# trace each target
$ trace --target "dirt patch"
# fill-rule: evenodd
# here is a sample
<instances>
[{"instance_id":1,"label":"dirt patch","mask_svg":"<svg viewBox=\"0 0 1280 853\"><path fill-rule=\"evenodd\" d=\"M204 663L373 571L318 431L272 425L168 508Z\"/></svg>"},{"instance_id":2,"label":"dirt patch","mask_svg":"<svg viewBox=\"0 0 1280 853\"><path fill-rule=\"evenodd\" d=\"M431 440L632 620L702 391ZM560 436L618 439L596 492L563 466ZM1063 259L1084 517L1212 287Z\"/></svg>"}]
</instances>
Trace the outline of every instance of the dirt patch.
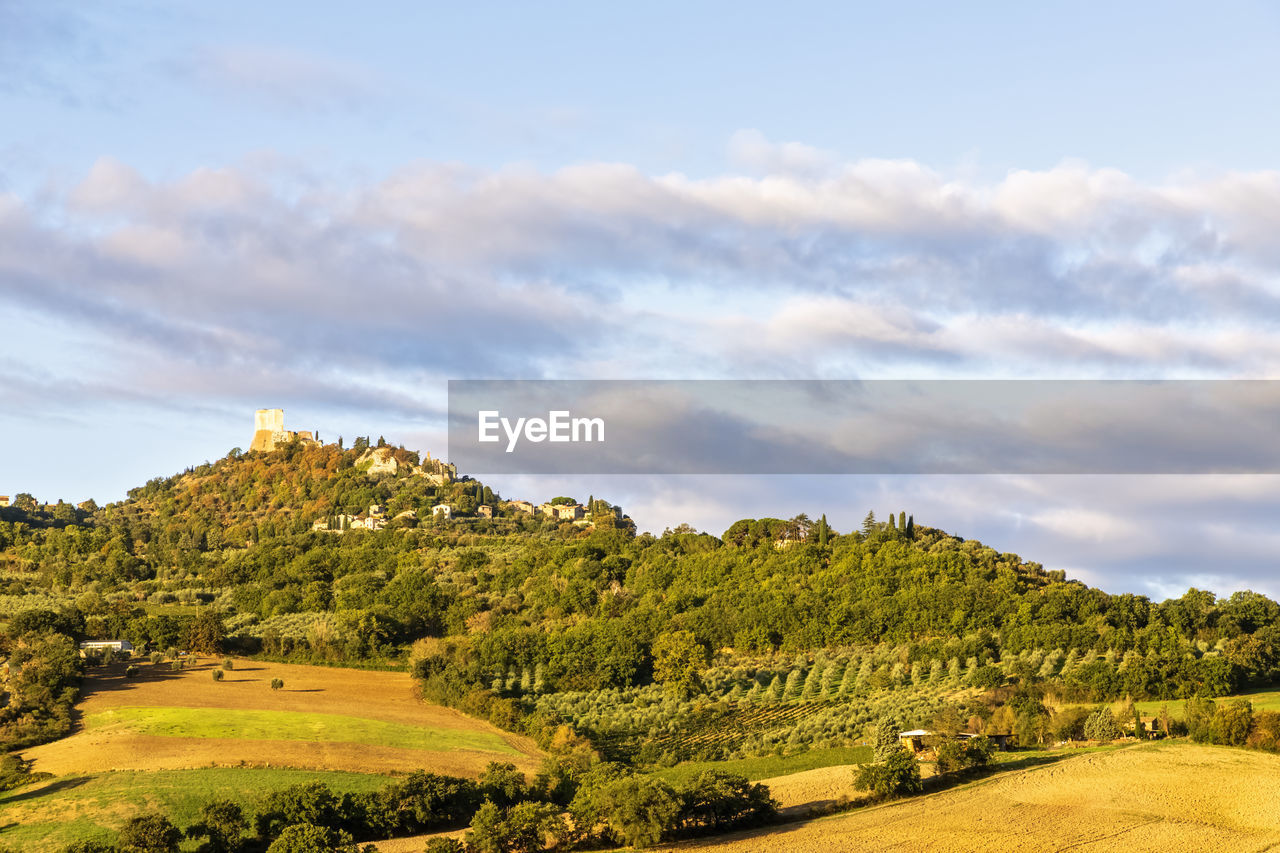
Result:
<instances>
[{"instance_id":1,"label":"dirt patch","mask_svg":"<svg viewBox=\"0 0 1280 853\"><path fill-rule=\"evenodd\" d=\"M412 679L407 674L237 660L220 683L209 675L216 661L194 659L185 671L173 672L165 665L139 664L139 677L124 678L122 665L98 671L86 678L76 711L80 718L103 711L130 706L199 708L215 715L219 709L268 710L344 715L424 727L493 733L519 753L513 756L459 749L435 751L335 742L216 739L147 736L121 729L85 730L81 725L70 737L25 751L24 756L35 761L35 769L60 775L115 769L168 769L242 765L333 769L380 773L421 769L461 776L477 776L490 760L510 761L527 772L536 768L541 756L533 742L447 708L423 703L415 697ZM283 679L284 689L270 690L271 680Z\"/></svg>"},{"instance_id":2,"label":"dirt patch","mask_svg":"<svg viewBox=\"0 0 1280 853\"><path fill-rule=\"evenodd\" d=\"M865 808L847 814L779 829L681 845L668 849L747 853L783 850L822 853L848 851L920 850L953 853L964 851L1223 851L1255 851L1280 845L1280 798L1275 797L1275 781L1280 778L1280 755L1177 743L1133 748L1068 758L1049 766L1011 773L936 794Z\"/></svg>"}]
</instances>

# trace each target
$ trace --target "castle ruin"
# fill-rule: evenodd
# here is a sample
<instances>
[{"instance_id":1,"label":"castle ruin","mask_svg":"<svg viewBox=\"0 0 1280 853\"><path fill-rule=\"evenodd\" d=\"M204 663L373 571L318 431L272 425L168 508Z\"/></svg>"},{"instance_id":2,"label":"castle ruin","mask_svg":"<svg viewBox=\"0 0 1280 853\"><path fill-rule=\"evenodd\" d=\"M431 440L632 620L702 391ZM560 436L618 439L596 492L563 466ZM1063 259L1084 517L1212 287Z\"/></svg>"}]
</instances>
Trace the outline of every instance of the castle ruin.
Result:
<instances>
[{"instance_id":1,"label":"castle ruin","mask_svg":"<svg viewBox=\"0 0 1280 853\"><path fill-rule=\"evenodd\" d=\"M276 449L296 439L306 444L315 444L319 443L310 431L293 432L284 428L284 409L262 409L255 412L255 429L249 450L268 452Z\"/></svg>"}]
</instances>

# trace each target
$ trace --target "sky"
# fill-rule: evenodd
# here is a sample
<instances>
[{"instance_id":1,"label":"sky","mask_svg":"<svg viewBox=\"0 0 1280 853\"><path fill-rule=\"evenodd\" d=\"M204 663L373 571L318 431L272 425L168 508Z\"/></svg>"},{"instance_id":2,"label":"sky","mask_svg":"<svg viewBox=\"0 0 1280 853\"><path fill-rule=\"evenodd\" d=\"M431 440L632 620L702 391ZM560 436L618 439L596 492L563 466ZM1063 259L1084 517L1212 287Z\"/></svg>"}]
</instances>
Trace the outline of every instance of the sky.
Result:
<instances>
[{"instance_id":1,"label":"sky","mask_svg":"<svg viewBox=\"0 0 1280 853\"><path fill-rule=\"evenodd\" d=\"M330 438L369 435L442 455L447 379L1280 378L1280 173L1277 168L1280 12L1263 3L742 3L551 4L74 2L0 0L0 493L107 502L137 485L248 445L254 408L284 407L288 425ZM911 512L918 521L1013 552L1107 589L1166 597L1191 587L1280 593L1276 558L1280 479L1274 476L510 477L486 478L507 497L609 496L649 531L687 522L717 534L739 517L827 514L837 529L854 529L868 510Z\"/></svg>"}]
</instances>

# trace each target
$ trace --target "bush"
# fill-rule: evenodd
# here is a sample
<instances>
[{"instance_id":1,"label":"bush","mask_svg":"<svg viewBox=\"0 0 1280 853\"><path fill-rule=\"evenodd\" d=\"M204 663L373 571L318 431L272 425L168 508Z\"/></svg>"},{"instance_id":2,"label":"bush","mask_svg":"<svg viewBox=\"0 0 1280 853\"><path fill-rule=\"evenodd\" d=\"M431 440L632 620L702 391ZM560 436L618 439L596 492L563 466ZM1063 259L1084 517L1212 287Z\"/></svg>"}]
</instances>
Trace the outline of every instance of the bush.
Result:
<instances>
[{"instance_id":1,"label":"bush","mask_svg":"<svg viewBox=\"0 0 1280 853\"><path fill-rule=\"evenodd\" d=\"M234 661L230 658L225 658L222 662L222 669L229 671L234 670Z\"/></svg>"},{"instance_id":2,"label":"bush","mask_svg":"<svg viewBox=\"0 0 1280 853\"><path fill-rule=\"evenodd\" d=\"M434 838L428 841L424 849L424 853L465 853L466 848L463 843L453 838Z\"/></svg>"},{"instance_id":3,"label":"bush","mask_svg":"<svg viewBox=\"0 0 1280 853\"><path fill-rule=\"evenodd\" d=\"M136 677L139 671L136 665L130 665L126 667L124 674L128 678L132 678Z\"/></svg>"},{"instance_id":4,"label":"bush","mask_svg":"<svg viewBox=\"0 0 1280 853\"><path fill-rule=\"evenodd\" d=\"M224 672L220 669L214 669L211 674L214 681L219 682L223 681L224 677Z\"/></svg>"},{"instance_id":5,"label":"bush","mask_svg":"<svg viewBox=\"0 0 1280 853\"><path fill-rule=\"evenodd\" d=\"M278 678L273 678L270 684L271 690L279 690L284 687L284 683L282 679Z\"/></svg>"},{"instance_id":6,"label":"bush","mask_svg":"<svg viewBox=\"0 0 1280 853\"><path fill-rule=\"evenodd\" d=\"M744 777L717 770L706 770L679 791L682 804L681 821L686 827L713 830L724 830L735 827L760 825L776 817L777 803L772 799L768 788L760 784L752 784Z\"/></svg>"},{"instance_id":7,"label":"bush","mask_svg":"<svg viewBox=\"0 0 1280 853\"><path fill-rule=\"evenodd\" d=\"M856 789L866 791L879 798L889 798L908 794L919 793L923 788L919 767L915 757L899 744L896 750L890 751L881 762L862 765L856 773L854 783Z\"/></svg>"},{"instance_id":8,"label":"bush","mask_svg":"<svg viewBox=\"0 0 1280 853\"><path fill-rule=\"evenodd\" d=\"M1215 703L1211 700L1201 697L1192 697L1186 701L1184 711L1185 723L1189 734L1194 741L1201 742L1211 742L1213 738L1213 718L1215 714Z\"/></svg>"}]
</instances>

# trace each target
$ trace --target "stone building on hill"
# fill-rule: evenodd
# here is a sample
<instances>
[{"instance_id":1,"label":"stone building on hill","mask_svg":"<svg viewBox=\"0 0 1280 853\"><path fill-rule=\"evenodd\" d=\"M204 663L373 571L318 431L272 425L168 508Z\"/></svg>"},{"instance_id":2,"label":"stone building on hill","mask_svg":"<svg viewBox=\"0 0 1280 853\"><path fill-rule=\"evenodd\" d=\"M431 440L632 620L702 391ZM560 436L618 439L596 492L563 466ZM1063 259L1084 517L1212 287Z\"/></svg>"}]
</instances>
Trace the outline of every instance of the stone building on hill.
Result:
<instances>
[{"instance_id":1,"label":"stone building on hill","mask_svg":"<svg viewBox=\"0 0 1280 853\"><path fill-rule=\"evenodd\" d=\"M267 452L275 450L296 439L305 444L318 445L320 441L309 431L300 431L296 432L284 429L284 409L264 409L255 411L255 429L249 450Z\"/></svg>"}]
</instances>

